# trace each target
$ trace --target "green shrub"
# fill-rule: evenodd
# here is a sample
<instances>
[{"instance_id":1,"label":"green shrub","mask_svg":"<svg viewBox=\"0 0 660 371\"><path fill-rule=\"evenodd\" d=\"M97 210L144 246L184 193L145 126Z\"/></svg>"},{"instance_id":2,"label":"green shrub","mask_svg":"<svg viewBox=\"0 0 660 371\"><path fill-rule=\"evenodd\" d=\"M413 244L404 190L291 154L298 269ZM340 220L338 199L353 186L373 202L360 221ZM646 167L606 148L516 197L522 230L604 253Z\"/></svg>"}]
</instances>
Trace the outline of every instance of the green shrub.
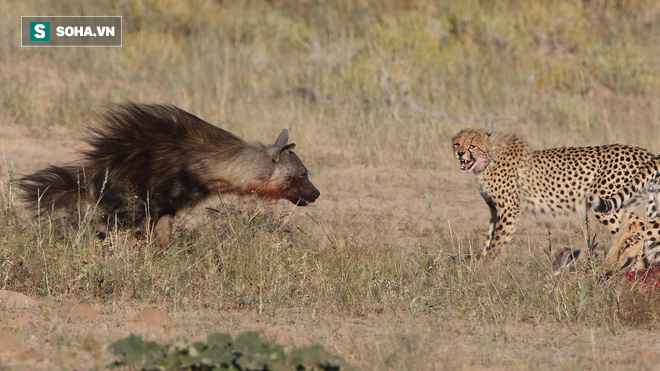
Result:
<instances>
[{"instance_id":1,"label":"green shrub","mask_svg":"<svg viewBox=\"0 0 660 371\"><path fill-rule=\"evenodd\" d=\"M223 333L212 334L207 337L207 342L190 342L186 340L180 340L168 345L164 346L152 341L144 341L140 335L133 335L117 341L110 346L110 351L120 358L108 367L112 368L123 367L137 367L143 370L302 370L344 370L349 368L342 358L329 352L319 345L297 348L289 350L283 346L263 340L257 332L245 332L240 334L234 340L229 334Z\"/></svg>"}]
</instances>

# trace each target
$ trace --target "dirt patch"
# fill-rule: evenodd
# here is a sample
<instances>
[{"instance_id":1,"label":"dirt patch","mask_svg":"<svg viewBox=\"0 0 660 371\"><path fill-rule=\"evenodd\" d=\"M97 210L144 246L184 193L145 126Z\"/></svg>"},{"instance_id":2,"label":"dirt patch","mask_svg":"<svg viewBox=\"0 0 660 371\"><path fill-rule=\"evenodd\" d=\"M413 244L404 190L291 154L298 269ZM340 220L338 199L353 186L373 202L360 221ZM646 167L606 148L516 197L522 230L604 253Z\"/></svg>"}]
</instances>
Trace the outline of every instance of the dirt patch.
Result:
<instances>
[{"instance_id":1,"label":"dirt patch","mask_svg":"<svg viewBox=\"0 0 660 371\"><path fill-rule=\"evenodd\" d=\"M38 323L39 319L35 315L31 313L22 313L24 314L15 315L4 319L0 322L0 326L4 325L8 327L15 328L21 328L30 324L31 323Z\"/></svg>"},{"instance_id":2,"label":"dirt patch","mask_svg":"<svg viewBox=\"0 0 660 371\"><path fill-rule=\"evenodd\" d=\"M150 326L155 326L155 327L172 325L174 322L165 309L158 307L152 308L146 308L136 317L131 321L134 323L144 324Z\"/></svg>"},{"instance_id":3,"label":"dirt patch","mask_svg":"<svg viewBox=\"0 0 660 371\"><path fill-rule=\"evenodd\" d=\"M11 307L18 308L27 308L36 306L37 302L33 299L21 293L4 290L0 290L0 303Z\"/></svg>"},{"instance_id":4,"label":"dirt patch","mask_svg":"<svg viewBox=\"0 0 660 371\"><path fill-rule=\"evenodd\" d=\"M80 303L73 301L68 301L64 308L64 313L66 317L71 319L71 321L76 322L88 322L86 321L97 322L102 321L103 317L100 312L99 312L88 304L86 303Z\"/></svg>"},{"instance_id":5,"label":"dirt patch","mask_svg":"<svg viewBox=\"0 0 660 371\"><path fill-rule=\"evenodd\" d=\"M0 350L3 352L11 352L20 351L26 349L27 347L14 333L11 329L5 327L0 330Z\"/></svg>"},{"instance_id":6,"label":"dirt patch","mask_svg":"<svg viewBox=\"0 0 660 371\"><path fill-rule=\"evenodd\" d=\"M9 365L29 368L30 369L45 369L52 366L48 358L33 348L31 348L16 335L11 329L5 327L0 330L0 359L4 365Z\"/></svg>"},{"instance_id":7,"label":"dirt patch","mask_svg":"<svg viewBox=\"0 0 660 371\"><path fill-rule=\"evenodd\" d=\"M83 341L81 345L81 348L87 352L93 353L97 353L103 349L103 347L100 342L99 342L94 338L90 336L87 336Z\"/></svg>"},{"instance_id":8,"label":"dirt patch","mask_svg":"<svg viewBox=\"0 0 660 371\"><path fill-rule=\"evenodd\" d=\"M42 354L37 351L33 349L29 349L29 350L21 352L17 354L10 358L12 362L19 364L31 364L38 365L41 363L46 363L47 359Z\"/></svg>"}]
</instances>

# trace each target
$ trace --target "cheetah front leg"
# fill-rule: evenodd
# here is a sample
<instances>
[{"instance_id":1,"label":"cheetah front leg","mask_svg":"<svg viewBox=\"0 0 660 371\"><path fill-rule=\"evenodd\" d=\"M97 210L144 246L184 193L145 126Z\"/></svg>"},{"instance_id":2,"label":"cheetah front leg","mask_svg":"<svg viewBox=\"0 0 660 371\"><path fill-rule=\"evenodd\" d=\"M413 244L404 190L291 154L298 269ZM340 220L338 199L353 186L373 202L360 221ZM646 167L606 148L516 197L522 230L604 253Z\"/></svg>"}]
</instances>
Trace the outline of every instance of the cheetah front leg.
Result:
<instances>
[{"instance_id":1,"label":"cheetah front leg","mask_svg":"<svg viewBox=\"0 0 660 371\"><path fill-rule=\"evenodd\" d=\"M506 206L502 204L497 204L487 201L490 208L491 216L489 231L484 249L482 252L481 257L486 259L487 261L491 261L499 255L499 250L501 245L508 242L515 231L517 221L520 215L520 209L517 204Z\"/></svg>"},{"instance_id":2,"label":"cheetah front leg","mask_svg":"<svg viewBox=\"0 0 660 371\"><path fill-rule=\"evenodd\" d=\"M634 214L625 214L620 221L620 224L624 226L617 238L606 254L606 259L604 265L607 270L616 269L619 264L620 258L628 257L631 253L632 250L637 250L636 243L643 230L643 223L639 222ZM617 233L619 223L617 225L616 230L609 229L613 233ZM608 222L607 226L609 227L613 224ZM631 251L630 247L634 247ZM619 221L617 217L617 223Z\"/></svg>"},{"instance_id":3,"label":"cheetah front leg","mask_svg":"<svg viewBox=\"0 0 660 371\"><path fill-rule=\"evenodd\" d=\"M631 214L619 235L608 254L605 264L605 269L619 271L628 267L643 268L653 265L656 258L658 242L660 238L660 219L654 218L645 220L636 216Z\"/></svg>"},{"instance_id":4,"label":"cheetah front leg","mask_svg":"<svg viewBox=\"0 0 660 371\"><path fill-rule=\"evenodd\" d=\"M618 232L617 238L612 245L606 255L606 259L604 265L606 269L615 269L619 270L630 264L631 261L639 259L643 254L643 252L657 241L656 231L660 229L660 218L647 216L645 219L623 209L609 215L605 215L605 219L598 219L609 228L611 233L615 234Z\"/></svg>"}]
</instances>

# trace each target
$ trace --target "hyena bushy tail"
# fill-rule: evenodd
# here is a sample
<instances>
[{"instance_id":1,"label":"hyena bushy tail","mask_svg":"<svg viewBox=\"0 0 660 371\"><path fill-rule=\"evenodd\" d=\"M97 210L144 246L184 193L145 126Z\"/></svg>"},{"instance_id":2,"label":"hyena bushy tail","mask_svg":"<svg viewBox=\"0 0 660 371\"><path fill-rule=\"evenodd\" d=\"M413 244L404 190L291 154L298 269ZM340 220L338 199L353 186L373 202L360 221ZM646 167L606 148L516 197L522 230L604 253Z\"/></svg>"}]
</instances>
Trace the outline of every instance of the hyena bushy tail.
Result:
<instances>
[{"instance_id":1,"label":"hyena bushy tail","mask_svg":"<svg viewBox=\"0 0 660 371\"><path fill-rule=\"evenodd\" d=\"M18 186L23 192L22 198L31 208L46 211L58 208L67 208L75 206L80 200L86 198L86 183L83 169L76 166L51 166L32 174L24 177L18 181Z\"/></svg>"}]
</instances>

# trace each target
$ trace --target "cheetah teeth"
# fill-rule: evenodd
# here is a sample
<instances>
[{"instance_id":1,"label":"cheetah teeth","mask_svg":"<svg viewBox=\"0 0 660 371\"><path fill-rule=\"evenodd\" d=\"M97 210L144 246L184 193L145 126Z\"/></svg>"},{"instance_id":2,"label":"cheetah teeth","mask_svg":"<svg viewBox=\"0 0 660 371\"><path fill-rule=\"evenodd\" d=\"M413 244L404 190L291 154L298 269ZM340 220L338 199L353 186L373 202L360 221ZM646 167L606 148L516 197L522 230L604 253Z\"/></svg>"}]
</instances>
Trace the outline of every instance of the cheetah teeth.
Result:
<instances>
[{"instance_id":1,"label":"cheetah teeth","mask_svg":"<svg viewBox=\"0 0 660 371\"><path fill-rule=\"evenodd\" d=\"M475 162L474 160L468 160L460 159L460 167L462 171L467 171L471 169Z\"/></svg>"}]
</instances>

